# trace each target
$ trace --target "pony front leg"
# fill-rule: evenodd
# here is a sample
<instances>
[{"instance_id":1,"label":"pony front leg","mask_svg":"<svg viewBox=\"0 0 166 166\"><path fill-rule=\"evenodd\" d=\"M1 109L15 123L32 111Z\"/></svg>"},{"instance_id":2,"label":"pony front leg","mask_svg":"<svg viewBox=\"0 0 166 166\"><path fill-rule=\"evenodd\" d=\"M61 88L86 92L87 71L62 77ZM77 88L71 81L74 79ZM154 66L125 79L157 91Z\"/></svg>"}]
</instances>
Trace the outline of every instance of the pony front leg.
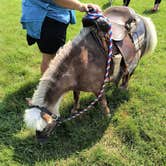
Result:
<instances>
[{"instance_id":1,"label":"pony front leg","mask_svg":"<svg viewBox=\"0 0 166 166\"><path fill-rule=\"evenodd\" d=\"M73 91L74 100L74 104L72 109L71 112L72 113L77 113L79 108L80 108L79 100L80 92L81 91Z\"/></svg>"}]
</instances>

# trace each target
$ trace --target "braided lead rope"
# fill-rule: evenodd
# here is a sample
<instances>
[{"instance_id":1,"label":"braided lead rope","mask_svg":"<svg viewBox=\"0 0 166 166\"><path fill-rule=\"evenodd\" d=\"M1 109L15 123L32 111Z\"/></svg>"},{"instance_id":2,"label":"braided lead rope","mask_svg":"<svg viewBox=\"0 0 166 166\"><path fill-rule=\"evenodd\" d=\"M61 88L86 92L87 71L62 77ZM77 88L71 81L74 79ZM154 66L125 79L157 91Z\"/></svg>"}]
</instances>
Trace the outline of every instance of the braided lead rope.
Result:
<instances>
[{"instance_id":1,"label":"braided lead rope","mask_svg":"<svg viewBox=\"0 0 166 166\"><path fill-rule=\"evenodd\" d=\"M103 95L106 84L108 82L109 78L109 74L111 61L112 55L112 27L110 23L109 26L109 51L107 63L105 76L104 79L103 85L102 85L97 98L92 102L84 109L67 118L56 122L58 126L63 123L67 121L69 121L73 119L74 119L90 109L100 100ZM108 22L108 18L106 18L100 13L91 12L91 14L89 11L87 17L90 19L96 19L100 17L104 17Z\"/></svg>"}]
</instances>

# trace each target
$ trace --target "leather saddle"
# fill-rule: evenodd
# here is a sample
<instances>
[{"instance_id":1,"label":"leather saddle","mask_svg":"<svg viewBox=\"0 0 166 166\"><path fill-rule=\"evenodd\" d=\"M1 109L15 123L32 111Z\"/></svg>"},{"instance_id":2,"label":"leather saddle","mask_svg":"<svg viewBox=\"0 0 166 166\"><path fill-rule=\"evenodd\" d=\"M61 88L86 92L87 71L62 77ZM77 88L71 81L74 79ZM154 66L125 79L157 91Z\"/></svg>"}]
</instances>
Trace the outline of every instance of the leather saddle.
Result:
<instances>
[{"instance_id":1,"label":"leather saddle","mask_svg":"<svg viewBox=\"0 0 166 166\"><path fill-rule=\"evenodd\" d=\"M109 23L111 23L112 27L112 39L116 41L120 41L120 40L124 39L125 36L130 32L132 28L135 24L136 19L136 15L134 11L134 10L130 9L132 8L117 6L119 7L112 7L107 9L103 14L106 18L109 18L109 21L107 21L102 17L101 17L94 19L90 19L86 17L83 17L82 22L84 27L96 26L96 27L101 29L104 32L108 32L109 28Z\"/></svg>"},{"instance_id":2,"label":"leather saddle","mask_svg":"<svg viewBox=\"0 0 166 166\"><path fill-rule=\"evenodd\" d=\"M122 40L134 27L136 22L136 15L133 9L126 7L119 6L117 7L112 7L107 9L103 14L105 17L109 18L109 20L112 26L112 36L113 40L118 41Z\"/></svg>"},{"instance_id":3,"label":"leather saddle","mask_svg":"<svg viewBox=\"0 0 166 166\"><path fill-rule=\"evenodd\" d=\"M103 15L110 20L106 21L103 17L99 17L99 18L90 20L85 17L83 18L82 23L83 21L83 26L86 27L94 26L101 31L103 31L103 33L107 33L109 29L109 25L111 22L112 28L112 38L115 45L119 50L119 51L123 57L126 67L129 73L131 73L134 67L133 68L133 63L139 63L135 61L135 59L139 60L140 52L138 55L138 50L135 45L135 41L138 41L138 37L134 37L134 34L145 35L145 30L143 21L140 21L140 20L134 10L130 8L122 6L119 6L115 7L111 7L104 11Z\"/></svg>"}]
</instances>

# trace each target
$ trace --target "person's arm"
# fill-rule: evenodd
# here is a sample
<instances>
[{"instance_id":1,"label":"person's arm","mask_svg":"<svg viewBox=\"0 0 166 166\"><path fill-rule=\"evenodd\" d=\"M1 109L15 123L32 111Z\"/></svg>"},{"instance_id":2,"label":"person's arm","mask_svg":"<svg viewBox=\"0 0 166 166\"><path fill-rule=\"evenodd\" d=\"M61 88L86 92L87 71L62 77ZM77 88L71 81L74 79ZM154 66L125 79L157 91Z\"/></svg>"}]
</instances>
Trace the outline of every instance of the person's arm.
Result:
<instances>
[{"instance_id":1,"label":"person's arm","mask_svg":"<svg viewBox=\"0 0 166 166\"><path fill-rule=\"evenodd\" d=\"M100 7L98 5L92 4L88 4L82 3L77 0L53 0L55 3L56 4L63 7L71 9L76 10L83 12L90 10L88 9L91 8L97 11L101 11Z\"/></svg>"}]
</instances>

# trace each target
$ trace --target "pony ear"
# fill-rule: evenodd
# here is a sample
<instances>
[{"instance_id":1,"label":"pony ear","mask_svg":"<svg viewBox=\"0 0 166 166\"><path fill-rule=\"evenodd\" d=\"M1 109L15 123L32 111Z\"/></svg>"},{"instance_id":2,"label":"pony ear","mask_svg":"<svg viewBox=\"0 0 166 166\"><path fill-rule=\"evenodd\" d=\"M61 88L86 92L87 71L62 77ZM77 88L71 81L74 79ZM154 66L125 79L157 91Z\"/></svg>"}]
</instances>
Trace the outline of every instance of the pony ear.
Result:
<instances>
[{"instance_id":1,"label":"pony ear","mask_svg":"<svg viewBox=\"0 0 166 166\"><path fill-rule=\"evenodd\" d=\"M53 119L49 114L41 112L41 117L49 124L51 124L53 121Z\"/></svg>"},{"instance_id":2,"label":"pony ear","mask_svg":"<svg viewBox=\"0 0 166 166\"><path fill-rule=\"evenodd\" d=\"M28 106L32 106L32 99L30 98L25 98L26 102L27 102Z\"/></svg>"}]
</instances>

